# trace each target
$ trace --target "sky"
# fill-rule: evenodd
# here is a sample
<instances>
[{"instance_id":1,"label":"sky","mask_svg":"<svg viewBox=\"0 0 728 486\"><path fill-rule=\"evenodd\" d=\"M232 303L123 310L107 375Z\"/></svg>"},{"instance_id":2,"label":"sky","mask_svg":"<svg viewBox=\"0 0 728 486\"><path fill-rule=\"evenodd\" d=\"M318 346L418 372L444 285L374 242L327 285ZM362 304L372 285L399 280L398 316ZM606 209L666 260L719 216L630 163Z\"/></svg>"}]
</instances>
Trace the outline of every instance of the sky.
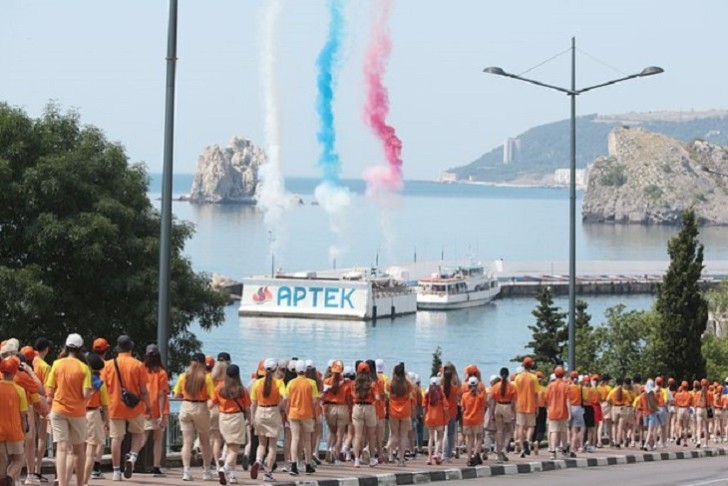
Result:
<instances>
[{"instance_id":1,"label":"sky","mask_svg":"<svg viewBox=\"0 0 728 486\"><path fill-rule=\"evenodd\" d=\"M725 83L728 78L728 65L721 58L728 41L726 0L675 1L671 0L394 0L391 24L393 49L385 81L390 93L390 120L403 142L404 178L431 180L450 167L463 165L533 126L569 117L569 104L566 95L509 79L483 74L483 68L494 65L518 74L569 48L572 35L577 41L577 88L641 71L647 65L664 67L665 74L631 81L584 94L577 99L577 114L610 114L664 110L698 110L727 108ZM80 113L83 122L101 127L109 139L123 143L132 162L144 162L151 173L161 172L162 160L168 2L161 0L2 0L0 7L0 100L38 116L50 100ZM264 0L180 0L174 168L176 174L193 173L204 147L215 144L223 146L236 134L264 146L260 35ZM281 162L285 176L317 176L316 58L325 41L328 18L325 0L286 0L282 10L278 40L277 74L281 116ZM383 150L363 120L362 109L364 101L363 62L370 31L370 1L348 0L346 43L335 105L336 124L344 178L359 178L366 167L384 162ZM527 74L542 81L566 87L570 84L570 60L567 53Z\"/></svg>"}]
</instances>

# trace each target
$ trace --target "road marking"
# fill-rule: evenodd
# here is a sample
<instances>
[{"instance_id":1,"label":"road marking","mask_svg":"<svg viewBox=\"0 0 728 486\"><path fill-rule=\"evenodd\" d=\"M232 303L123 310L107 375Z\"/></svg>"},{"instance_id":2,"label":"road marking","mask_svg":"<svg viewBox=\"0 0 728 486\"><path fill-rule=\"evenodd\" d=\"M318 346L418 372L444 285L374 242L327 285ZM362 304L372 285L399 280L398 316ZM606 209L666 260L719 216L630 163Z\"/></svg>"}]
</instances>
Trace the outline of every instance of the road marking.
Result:
<instances>
[{"instance_id":1,"label":"road marking","mask_svg":"<svg viewBox=\"0 0 728 486\"><path fill-rule=\"evenodd\" d=\"M728 482L728 477L724 477L726 478L723 478L712 480L694 483L690 483L684 486L699 486L717 483L722 482Z\"/></svg>"}]
</instances>

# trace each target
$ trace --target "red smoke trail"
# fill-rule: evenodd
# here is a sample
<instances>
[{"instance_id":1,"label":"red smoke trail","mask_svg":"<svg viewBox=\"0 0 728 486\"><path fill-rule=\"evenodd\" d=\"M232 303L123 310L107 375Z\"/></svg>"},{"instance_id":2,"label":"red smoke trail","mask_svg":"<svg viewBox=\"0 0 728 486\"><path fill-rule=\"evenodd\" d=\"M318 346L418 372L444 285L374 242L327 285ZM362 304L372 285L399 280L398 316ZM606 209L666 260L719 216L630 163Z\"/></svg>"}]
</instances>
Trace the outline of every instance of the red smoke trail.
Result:
<instances>
[{"instance_id":1,"label":"red smoke trail","mask_svg":"<svg viewBox=\"0 0 728 486\"><path fill-rule=\"evenodd\" d=\"M386 123L389 112L389 97L387 88L383 85L383 79L392 47L388 24L392 5L391 0L373 0L372 35L365 62L364 71L367 97L364 109L365 119L375 134L381 141L385 149L386 166L376 166L368 169L364 172L364 177L368 184L368 192L375 193L382 189L394 192L402 189L402 162L401 158L402 142L397 136L394 127Z\"/></svg>"}]
</instances>

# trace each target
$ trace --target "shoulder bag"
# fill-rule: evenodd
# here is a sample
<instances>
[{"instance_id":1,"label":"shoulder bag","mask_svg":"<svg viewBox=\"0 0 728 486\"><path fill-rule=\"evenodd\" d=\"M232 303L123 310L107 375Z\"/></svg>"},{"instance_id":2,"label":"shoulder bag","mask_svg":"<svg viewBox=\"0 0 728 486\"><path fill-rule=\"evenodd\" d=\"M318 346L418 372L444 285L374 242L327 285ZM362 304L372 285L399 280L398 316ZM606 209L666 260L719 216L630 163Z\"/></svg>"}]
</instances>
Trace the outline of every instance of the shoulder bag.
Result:
<instances>
[{"instance_id":1,"label":"shoulder bag","mask_svg":"<svg viewBox=\"0 0 728 486\"><path fill-rule=\"evenodd\" d=\"M127 390L124 386L122 376L121 376L117 360L115 357L113 360L116 371L116 373L120 383L121 393L121 399L124 404L130 408L134 408L138 405L141 400L138 395Z\"/></svg>"}]
</instances>

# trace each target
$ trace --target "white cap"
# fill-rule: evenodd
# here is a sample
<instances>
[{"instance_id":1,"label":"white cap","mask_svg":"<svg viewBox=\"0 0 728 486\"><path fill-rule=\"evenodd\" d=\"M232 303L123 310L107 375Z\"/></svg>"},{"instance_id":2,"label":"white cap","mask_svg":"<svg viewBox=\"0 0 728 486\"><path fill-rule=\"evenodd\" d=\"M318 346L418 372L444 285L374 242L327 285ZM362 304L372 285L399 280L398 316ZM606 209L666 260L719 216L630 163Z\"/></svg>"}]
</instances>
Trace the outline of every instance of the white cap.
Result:
<instances>
[{"instance_id":1,"label":"white cap","mask_svg":"<svg viewBox=\"0 0 728 486\"><path fill-rule=\"evenodd\" d=\"M343 372L344 375L353 375L354 373L354 369L352 366L348 365L344 367Z\"/></svg>"},{"instance_id":2,"label":"white cap","mask_svg":"<svg viewBox=\"0 0 728 486\"><path fill-rule=\"evenodd\" d=\"M290 359L288 363L288 370L292 372L295 372L296 370L297 360L293 359Z\"/></svg>"},{"instance_id":3,"label":"white cap","mask_svg":"<svg viewBox=\"0 0 728 486\"><path fill-rule=\"evenodd\" d=\"M296 360L295 369L296 373L304 373L306 369L306 363L302 360L298 360L297 362Z\"/></svg>"},{"instance_id":4,"label":"white cap","mask_svg":"<svg viewBox=\"0 0 728 486\"><path fill-rule=\"evenodd\" d=\"M491 383L496 380L500 378L499 377L498 375L490 375L489 382Z\"/></svg>"},{"instance_id":5,"label":"white cap","mask_svg":"<svg viewBox=\"0 0 728 486\"><path fill-rule=\"evenodd\" d=\"M384 363L383 359L379 358L375 360L376 370L379 374L380 373L384 372Z\"/></svg>"},{"instance_id":6,"label":"white cap","mask_svg":"<svg viewBox=\"0 0 728 486\"><path fill-rule=\"evenodd\" d=\"M653 391L654 391L654 383L652 380L648 380L645 385L645 392L649 393Z\"/></svg>"},{"instance_id":7,"label":"white cap","mask_svg":"<svg viewBox=\"0 0 728 486\"><path fill-rule=\"evenodd\" d=\"M421 382L421 378L420 375L415 373L415 383L419 383Z\"/></svg>"},{"instance_id":8,"label":"white cap","mask_svg":"<svg viewBox=\"0 0 728 486\"><path fill-rule=\"evenodd\" d=\"M478 384L478 380L477 377L473 376L470 376L468 380L468 384L472 386Z\"/></svg>"},{"instance_id":9,"label":"white cap","mask_svg":"<svg viewBox=\"0 0 728 486\"><path fill-rule=\"evenodd\" d=\"M71 333L73 334L69 334L66 340L65 345L68 347L81 348L83 345L83 339L80 335L76 333Z\"/></svg>"},{"instance_id":10,"label":"white cap","mask_svg":"<svg viewBox=\"0 0 728 486\"><path fill-rule=\"evenodd\" d=\"M430 385L439 385L439 378L436 376L434 376L430 378Z\"/></svg>"},{"instance_id":11,"label":"white cap","mask_svg":"<svg viewBox=\"0 0 728 486\"><path fill-rule=\"evenodd\" d=\"M556 377L555 373L552 373L549 378L549 381L555 381L557 377Z\"/></svg>"},{"instance_id":12,"label":"white cap","mask_svg":"<svg viewBox=\"0 0 728 486\"><path fill-rule=\"evenodd\" d=\"M272 358L267 358L269 359L266 359L264 364L264 368L269 371L274 371L277 369L278 365L277 360L276 360Z\"/></svg>"},{"instance_id":13,"label":"white cap","mask_svg":"<svg viewBox=\"0 0 728 486\"><path fill-rule=\"evenodd\" d=\"M415 383L416 375L414 372L410 371L406 372L406 379L411 383Z\"/></svg>"},{"instance_id":14,"label":"white cap","mask_svg":"<svg viewBox=\"0 0 728 486\"><path fill-rule=\"evenodd\" d=\"M526 369L522 366L518 366L515 371L515 374L519 374L524 372L525 370Z\"/></svg>"},{"instance_id":15,"label":"white cap","mask_svg":"<svg viewBox=\"0 0 728 486\"><path fill-rule=\"evenodd\" d=\"M18 353L19 349L19 340L15 338L9 338L6 342L0 351L4 354L14 354Z\"/></svg>"},{"instance_id":16,"label":"white cap","mask_svg":"<svg viewBox=\"0 0 728 486\"><path fill-rule=\"evenodd\" d=\"M305 360L304 365L305 363L305 369L310 369L315 368L314 362L311 360Z\"/></svg>"},{"instance_id":17,"label":"white cap","mask_svg":"<svg viewBox=\"0 0 728 486\"><path fill-rule=\"evenodd\" d=\"M332 367L335 362L335 359L330 359L327 364L327 367L330 368Z\"/></svg>"}]
</instances>

